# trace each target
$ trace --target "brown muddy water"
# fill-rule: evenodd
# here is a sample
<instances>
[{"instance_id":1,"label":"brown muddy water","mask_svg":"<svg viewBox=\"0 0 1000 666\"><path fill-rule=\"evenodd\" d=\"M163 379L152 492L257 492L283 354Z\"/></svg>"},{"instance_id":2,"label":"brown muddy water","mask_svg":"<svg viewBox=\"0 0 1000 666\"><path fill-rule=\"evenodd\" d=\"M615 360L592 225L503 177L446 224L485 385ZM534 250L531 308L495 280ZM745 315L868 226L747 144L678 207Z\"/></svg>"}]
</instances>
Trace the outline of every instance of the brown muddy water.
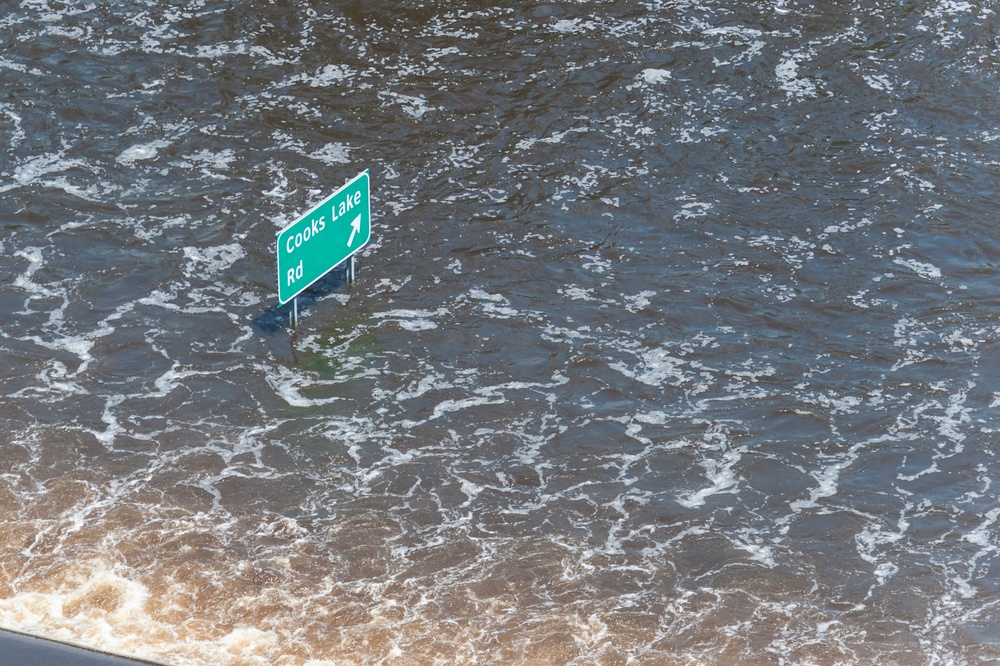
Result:
<instances>
[{"instance_id":1,"label":"brown muddy water","mask_svg":"<svg viewBox=\"0 0 1000 666\"><path fill-rule=\"evenodd\" d=\"M982 664L1000 659L1000 498L996 484L1000 396L1000 47L997 3L593 0L570 2L22 1L0 10L0 376L0 626L184 666L321 666L335 664ZM365 168L371 170L374 231L351 287L336 270L301 299L302 321L293 332L276 293L274 233Z\"/></svg>"}]
</instances>

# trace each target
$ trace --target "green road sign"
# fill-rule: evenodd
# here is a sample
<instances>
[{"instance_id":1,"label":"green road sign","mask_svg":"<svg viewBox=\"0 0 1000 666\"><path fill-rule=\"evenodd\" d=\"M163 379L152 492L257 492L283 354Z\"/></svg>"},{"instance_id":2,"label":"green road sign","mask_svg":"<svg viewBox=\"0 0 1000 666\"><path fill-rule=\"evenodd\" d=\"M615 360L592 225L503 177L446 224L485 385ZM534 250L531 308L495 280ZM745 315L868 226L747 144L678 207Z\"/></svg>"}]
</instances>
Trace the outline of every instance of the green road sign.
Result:
<instances>
[{"instance_id":1,"label":"green road sign","mask_svg":"<svg viewBox=\"0 0 1000 666\"><path fill-rule=\"evenodd\" d=\"M280 304L284 305L321 278L332 269L353 255L369 242L371 233L370 198L370 176L367 170L354 178L295 222L277 233L278 296Z\"/></svg>"}]
</instances>

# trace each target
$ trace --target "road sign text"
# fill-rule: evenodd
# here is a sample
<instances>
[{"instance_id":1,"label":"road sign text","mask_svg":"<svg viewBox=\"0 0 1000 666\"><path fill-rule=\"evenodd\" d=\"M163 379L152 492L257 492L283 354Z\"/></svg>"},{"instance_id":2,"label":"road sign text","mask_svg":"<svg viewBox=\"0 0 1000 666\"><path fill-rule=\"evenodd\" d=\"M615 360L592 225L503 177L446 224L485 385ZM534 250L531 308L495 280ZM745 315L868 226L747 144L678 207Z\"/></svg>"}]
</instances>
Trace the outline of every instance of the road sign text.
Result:
<instances>
[{"instance_id":1,"label":"road sign text","mask_svg":"<svg viewBox=\"0 0 1000 666\"><path fill-rule=\"evenodd\" d=\"M370 172L364 171L295 222L281 230L277 235L278 288L280 304L286 303L320 279L329 271L357 252L370 240L371 230L370 207Z\"/></svg>"}]
</instances>

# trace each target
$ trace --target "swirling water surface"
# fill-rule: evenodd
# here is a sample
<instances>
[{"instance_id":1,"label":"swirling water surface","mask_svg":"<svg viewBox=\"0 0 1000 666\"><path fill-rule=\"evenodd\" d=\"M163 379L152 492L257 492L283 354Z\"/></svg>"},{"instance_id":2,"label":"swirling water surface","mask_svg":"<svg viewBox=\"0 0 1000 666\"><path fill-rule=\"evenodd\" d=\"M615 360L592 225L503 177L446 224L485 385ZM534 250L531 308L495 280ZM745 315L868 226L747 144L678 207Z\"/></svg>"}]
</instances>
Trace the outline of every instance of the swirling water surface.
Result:
<instances>
[{"instance_id":1,"label":"swirling water surface","mask_svg":"<svg viewBox=\"0 0 1000 666\"><path fill-rule=\"evenodd\" d=\"M0 9L0 306L0 626L183 666L379 664L977 664L1000 660L1000 464L995 456L1000 402L1000 229L1000 19L995 3L593 0L570 2L73 2L29 0ZM375 232L351 287L338 270L303 297L298 328L276 304L274 233L364 168L372 173Z\"/></svg>"}]
</instances>

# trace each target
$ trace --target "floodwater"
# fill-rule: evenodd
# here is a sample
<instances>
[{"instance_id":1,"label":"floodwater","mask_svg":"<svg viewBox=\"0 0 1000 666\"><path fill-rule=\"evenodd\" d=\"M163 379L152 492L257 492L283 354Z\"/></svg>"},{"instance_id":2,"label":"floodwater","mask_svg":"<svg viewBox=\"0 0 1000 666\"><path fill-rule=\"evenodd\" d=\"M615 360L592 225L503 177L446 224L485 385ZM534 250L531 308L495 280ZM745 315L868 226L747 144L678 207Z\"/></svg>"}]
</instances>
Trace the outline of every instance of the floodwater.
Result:
<instances>
[{"instance_id":1,"label":"floodwater","mask_svg":"<svg viewBox=\"0 0 1000 666\"><path fill-rule=\"evenodd\" d=\"M0 8L0 389L0 626L184 666L320 666L336 664L977 664L1000 660L1000 212L1000 7L991 1L585 0L570 2L187 0L183 2L22 0ZM339 268L300 299L301 321L294 331L277 300L275 233L364 169L371 171L373 234L350 286Z\"/></svg>"}]
</instances>

